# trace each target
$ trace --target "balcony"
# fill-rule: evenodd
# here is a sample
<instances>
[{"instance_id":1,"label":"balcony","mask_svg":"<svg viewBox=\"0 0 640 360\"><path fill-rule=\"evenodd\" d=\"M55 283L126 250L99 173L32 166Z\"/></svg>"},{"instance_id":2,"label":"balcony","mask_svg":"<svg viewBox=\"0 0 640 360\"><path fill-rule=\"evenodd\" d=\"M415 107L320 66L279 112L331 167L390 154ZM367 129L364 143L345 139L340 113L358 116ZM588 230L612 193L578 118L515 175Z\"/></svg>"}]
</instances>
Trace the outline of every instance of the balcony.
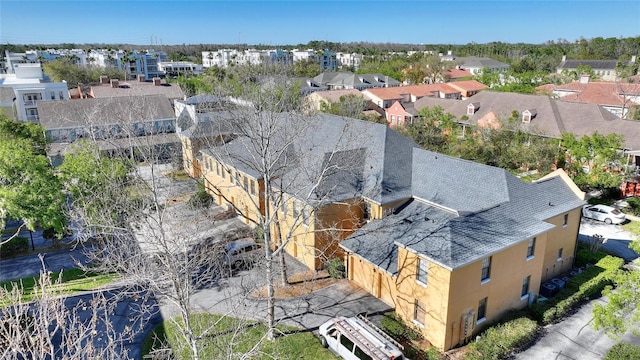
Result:
<instances>
[{"instance_id":1,"label":"balcony","mask_svg":"<svg viewBox=\"0 0 640 360\"><path fill-rule=\"evenodd\" d=\"M37 100L24 100L24 106L27 107L35 107L36 105Z\"/></svg>"},{"instance_id":2,"label":"balcony","mask_svg":"<svg viewBox=\"0 0 640 360\"><path fill-rule=\"evenodd\" d=\"M37 122L39 121L39 116L37 115L27 115L27 119L28 121Z\"/></svg>"}]
</instances>

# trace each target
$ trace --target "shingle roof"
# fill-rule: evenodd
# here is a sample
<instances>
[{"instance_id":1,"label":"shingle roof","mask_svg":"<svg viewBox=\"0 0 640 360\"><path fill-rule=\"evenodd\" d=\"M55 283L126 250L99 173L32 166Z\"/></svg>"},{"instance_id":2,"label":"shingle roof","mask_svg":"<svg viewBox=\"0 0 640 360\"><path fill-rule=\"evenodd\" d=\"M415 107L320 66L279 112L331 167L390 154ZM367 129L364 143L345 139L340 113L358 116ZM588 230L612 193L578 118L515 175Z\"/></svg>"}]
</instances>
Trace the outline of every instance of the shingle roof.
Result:
<instances>
[{"instance_id":1,"label":"shingle roof","mask_svg":"<svg viewBox=\"0 0 640 360\"><path fill-rule=\"evenodd\" d=\"M490 58L482 57L478 57L472 56L470 57L458 57L454 60L457 62L461 62L462 63L461 67L464 68L509 68L509 65Z\"/></svg>"},{"instance_id":2,"label":"shingle roof","mask_svg":"<svg viewBox=\"0 0 640 360\"><path fill-rule=\"evenodd\" d=\"M162 119L171 119L176 117L168 99L162 95L148 95L146 96L132 96L108 98L78 99L63 101L38 101L37 105L40 122L45 129L51 129L84 126L89 125L100 125L130 123Z\"/></svg>"},{"instance_id":3,"label":"shingle roof","mask_svg":"<svg viewBox=\"0 0 640 360\"><path fill-rule=\"evenodd\" d=\"M127 81L119 81L119 87L113 89L110 84L91 84L91 91L95 98L132 96L149 95L155 95L160 94L171 100L176 99L181 99L184 97L184 93L177 84L171 84L164 82L160 85L155 85L151 82Z\"/></svg>"},{"instance_id":4,"label":"shingle roof","mask_svg":"<svg viewBox=\"0 0 640 360\"><path fill-rule=\"evenodd\" d=\"M640 85L636 84L607 82L594 82L582 83L578 81L563 85L555 85L551 84L538 88L550 92L558 91L561 92L570 92L572 93L558 98L562 101L594 104L621 107L626 100L626 106L635 105L631 100L631 95L640 95Z\"/></svg>"},{"instance_id":5,"label":"shingle roof","mask_svg":"<svg viewBox=\"0 0 640 360\"><path fill-rule=\"evenodd\" d=\"M412 149L417 146L413 141L400 135L384 125L322 113L309 117L286 113L276 114L260 113L273 128L272 149L280 149L279 159L284 173L278 173L284 187L292 196L313 193L316 200L327 196L336 201L362 196L380 204L410 197L411 175L411 165ZM223 148L212 147L202 152L219 158L241 171L255 177L263 175L257 169L254 153L255 149L249 138L240 136L226 144ZM318 182L320 172L324 172L321 182ZM298 163L304 160L304 165Z\"/></svg>"},{"instance_id":6,"label":"shingle roof","mask_svg":"<svg viewBox=\"0 0 640 360\"><path fill-rule=\"evenodd\" d=\"M537 114L529 123L519 122L520 128L531 133L542 134L553 137L560 137L563 132L571 132L578 136L590 135L595 131L604 135L615 133L624 135L625 139L624 145L628 149L640 149L640 121L620 119L608 111L597 105L565 102L553 99L546 96L486 91L483 91L466 100L451 100L423 98L415 102L414 106L419 110L423 108L438 105L443 107L445 112L451 113L459 119L463 116L468 116L466 123L477 124L478 120L493 114L507 119L515 109L520 115L523 111L535 109ZM479 109L472 115L467 115L467 106L471 103L479 103Z\"/></svg>"},{"instance_id":7,"label":"shingle roof","mask_svg":"<svg viewBox=\"0 0 640 360\"><path fill-rule=\"evenodd\" d=\"M589 66L593 69L604 69L615 70L617 65L618 61L614 60L566 60L559 63L558 69L576 69L578 66L583 65Z\"/></svg>"},{"instance_id":8,"label":"shingle roof","mask_svg":"<svg viewBox=\"0 0 640 360\"><path fill-rule=\"evenodd\" d=\"M333 102L339 102L341 97L351 95L359 97L364 97L360 91L355 89L341 89L337 90L332 90L318 91L313 93L315 94L323 99Z\"/></svg>"},{"instance_id":9,"label":"shingle roof","mask_svg":"<svg viewBox=\"0 0 640 360\"><path fill-rule=\"evenodd\" d=\"M538 183L525 183L509 174L505 174L503 186L496 187L497 196L509 199L491 208L471 213L458 215L416 199L384 219L371 221L341 243L341 247L356 253L382 269L393 274L397 272L397 264L387 259L397 251L390 243L407 248L449 269L459 268L555 228L545 220L580 207L583 203L560 177L554 177ZM484 182L476 184L479 190L486 187ZM461 167L472 164L461 163ZM457 195L462 198L467 195Z\"/></svg>"},{"instance_id":10,"label":"shingle roof","mask_svg":"<svg viewBox=\"0 0 640 360\"><path fill-rule=\"evenodd\" d=\"M400 85L400 82L388 76L381 74L356 74L348 72L324 72L313 78L313 80L323 85L326 85L332 87L349 87L358 89L363 88L391 87Z\"/></svg>"}]
</instances>

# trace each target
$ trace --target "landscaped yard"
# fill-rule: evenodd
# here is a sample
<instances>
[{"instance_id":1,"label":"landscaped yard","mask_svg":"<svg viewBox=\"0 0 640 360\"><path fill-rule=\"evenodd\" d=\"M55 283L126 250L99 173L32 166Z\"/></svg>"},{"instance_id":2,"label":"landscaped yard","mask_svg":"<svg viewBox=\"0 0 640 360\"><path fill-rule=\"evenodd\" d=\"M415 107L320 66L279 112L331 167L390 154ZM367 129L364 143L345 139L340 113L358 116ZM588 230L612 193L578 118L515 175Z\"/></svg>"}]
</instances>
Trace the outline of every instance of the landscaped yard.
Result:
<instances>
[{"instance_id":1,"label":"landscaped yard","mask_svg":"<svg viewBox=\"0 0 640 360\"><path fill-rule=\"evenodd\" d=\"M76 292L92 290L107 284L118 278L118 274L102 274L88 273L80 269L70 269L51 273L49 275L52 285L50 290L57 295L68 295ZM38 290L36 287L39 281L39 276L37 277L32 277L15 280L0 282L0 287L10 291L16 286L22 287L23 301L31 301ZM7 300L0 298L0 304ZM62 275L58 283L61 272Z\"/></svg>"},{"instance_id":2,"label":"landscaped yard","mask_svg":"<svg viewBox=\"0 0 640 360\"><path fill-rule=\"evenodd\" d=\"M264 339L267 329L263 324L230 317L224 317L207 313L192 314L191 321L197 337L202 336L204 329L209 329L208 333L198 341L201 349L200 358L209 359L247 358L256 359L338 359L328 350L323 348L319 340L310 332L291 327L278 326L278 338L273 342ZM147 338L142 346L142 355L163 347L162 340L171 349L176 359L190 359L186 343L177 330L177 319L164 320ZM252 354L246 357L240 357L244 354Z\"/></svg>"}]
</instances>

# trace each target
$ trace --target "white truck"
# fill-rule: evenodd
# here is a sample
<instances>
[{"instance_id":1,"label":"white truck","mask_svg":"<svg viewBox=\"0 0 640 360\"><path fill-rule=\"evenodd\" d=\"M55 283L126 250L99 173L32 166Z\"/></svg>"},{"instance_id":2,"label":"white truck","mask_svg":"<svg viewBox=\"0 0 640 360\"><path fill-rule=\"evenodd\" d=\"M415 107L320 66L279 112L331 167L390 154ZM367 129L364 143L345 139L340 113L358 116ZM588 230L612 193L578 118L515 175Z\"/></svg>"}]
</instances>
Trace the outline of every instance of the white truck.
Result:
<instances>
[{"instance_id":1,"label":"white truck","mask_svg":"<svg viewBox=\"0 0 640 360\"><path fill-rule=\"evenodd\" d=\"M319 333L321 342L324 347L328 348L336 354L346 360L407 360L402 353L403 347L380 329L369 321L364 317L359 315L355 317L336 317L326 322L319 327Z\"/></svg>"}]
</instances>

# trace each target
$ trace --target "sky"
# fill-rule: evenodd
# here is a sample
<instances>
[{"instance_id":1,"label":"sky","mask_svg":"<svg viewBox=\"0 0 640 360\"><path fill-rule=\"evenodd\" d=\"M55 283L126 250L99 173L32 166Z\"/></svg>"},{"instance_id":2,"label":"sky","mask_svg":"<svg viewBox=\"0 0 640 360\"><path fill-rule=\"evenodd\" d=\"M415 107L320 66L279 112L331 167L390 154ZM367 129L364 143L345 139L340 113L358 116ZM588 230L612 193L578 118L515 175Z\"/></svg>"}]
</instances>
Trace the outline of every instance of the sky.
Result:
<instances>
[{"instance_id":1,"label":"sky","mask_svg":"<svg viewBox=\"0 0 640 360\"><path fill-rule=\"evenodd\" d=\"M588 39L596 37L640 37L640 0L604 1L587 0L525 1L468 1L456 0L442 1L420 0L409 1L381 0L340 1L336 0L259 1L229 0L170 1L164 0L68 0L64 1L0 0L0 44L33 44L88 43L152 45L209 44L292 45L305 44L313 40L324 40L334 42L360 42L418 44L456 44L500 42L541 44L548 41Z\"/></svg>"}]
</instances>

